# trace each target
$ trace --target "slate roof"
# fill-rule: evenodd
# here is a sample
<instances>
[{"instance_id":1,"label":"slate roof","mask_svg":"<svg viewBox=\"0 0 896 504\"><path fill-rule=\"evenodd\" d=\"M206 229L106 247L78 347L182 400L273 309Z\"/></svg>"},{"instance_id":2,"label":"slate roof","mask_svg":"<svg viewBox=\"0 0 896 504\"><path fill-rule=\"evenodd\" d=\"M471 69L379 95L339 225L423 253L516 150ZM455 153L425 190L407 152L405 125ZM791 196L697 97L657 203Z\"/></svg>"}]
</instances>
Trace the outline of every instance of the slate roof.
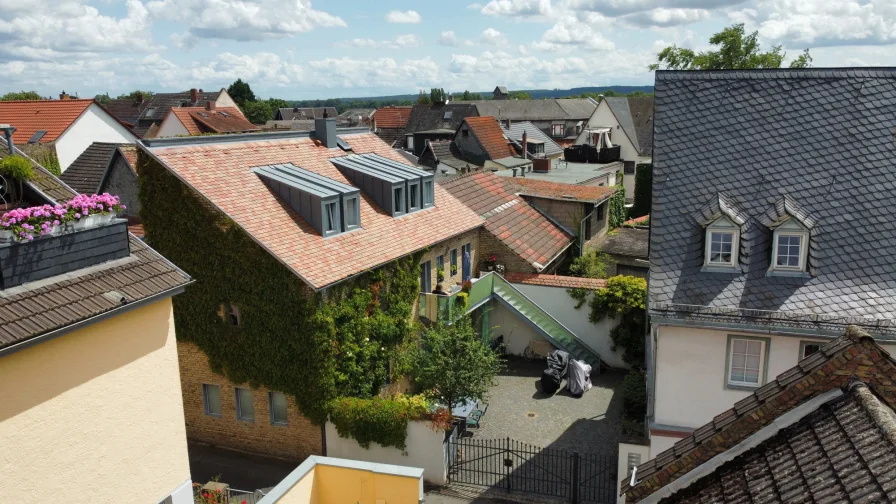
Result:
<instances>
[{"instance_id":1,"label":"slate roof","mask_svg":"<svg viewBox=\"0 0 896 504\"><path fill-rule=\"evenodd\" d=\"M114 153L123 144L100 142L95 142L88 146L82 153L65 171L60 178L74 190L83 194L94 194L99 191L106 174Z\"/></svg>"},{"instance_id":2,"label":"slate roof","mask_svg":"<svg viewBox=\"0 0 896 504\"><path fill-rule=\"evenodd\" d=\"M831 342L746 397L651 460L637 466L635 486L630 485L631 474L623 477L622 490L630 504L656 494L664 504L681 503L731 504L812 502L816 503L891 502L896 496L896 474L892 469L896 460L896 420L893 409L896 404L896 361L866 333L856 326L848 326L845 335Z\"/></svg>"},{"instance_id":3,"label":"slate roof","mask_svg":"<svg viewBox=\"0 0 896 504\"><path fill-rule=\"evenodd\" d=\"M607 97L603 98L617 119L624 132L628 136L638 153L645 156L652 155L653 146L654 106L654 96L646 97Z\"/></svg>"},{"instance_id":4,"label":"slate roof","mask_svg":"<svg viewBox=\"0 0 896 504\"><path fill-rule=\"evenodd\" d=\"M563 148L541 130L528 121L511 122L510 128L502 127L502 129L509 140L513 141L521 150L521 141L523 132L527 133L527 139L543 142L545 155L549 157L563 154Z\"/></svg>"},{"instance_id":5,"label":"slate roof","mask_svg":"<svg viewBox=\"0 0 896 504\"><path fill-rule=\"evenodd\" d=\"M859 69L830 69L685 72L656 72L653 202L649 290L650 313L689 319L695 322L708 318L734 323L752 323L840 330L847 323L859 324L881 337L896 338L893 307L896 303L896 263L884 253L895 245L896 219L891 218L896 190L896 152L893 147L893 132L896 125L896 69ZM770 260L772 233L761 221L786 195L815 221L810 240L808 264L809 278L766 277ZM704 205L718 199L720 193L741 210L746 221L742 231L738 274L702 273L704 230L695 217Z\"/></svg>"},{"instance_id":6,"label":"slate roof","mask_svg":"<svg viewBox=\"0 0 896 504\"><path fill-rule=\"evenodd\" d=\"M325 111L328 118L336 118L338 114L335 107L318 107L296 108L288 107L290 108L279 108L277 114L281 120L310 120L323 118Z\"/></svg>"},{"instance_id":7,"label":"slate roof","mask_svg":"<svg viewBox=\"0 0 896 504\"><path fill-rule=\"evenodd\" d=\"M485 220L485 229L537 270L541 270L552 262L555 257L571 245L574 238L539 212L522 198L516 195L507 187L505 178L499 177L489 172L479 172L456 177L439 184L474 212Z\"/></svg>"},{"instance_id":8,"label":"slate roof","mask_svg":"<svg viewBox=\"0 0 896 504\"><path fill-rule=\"evenodd\" d=\"M594 290L595 289L606 287L606 280L590 278L531 273L513 272L506 272L503 278L512 283L553 287L564 288L581 288Z\"/></svg>"},{"instance_id":9,"label":"slate roof","mask_svg":"<svg viewBox=\"0 0 896 504\"><path fill-rule=\"evenodd\" d=\"M198 101L192 102L191 91L171 93L155 93L150 97L145 97L142 102L137 103L132 99L117 99L109 100L104 106L111 114L122 121L133 125L143 134L152 122L161 122L172 108L203 106L210 101L216 101L224 89L216 91L203 91L197 92ZM153 109L152 115L146 116L148 109Z\"/></svg>"},{"instance_id":10,"label":"slate roof","mask_svg":"<svg viewBox=\"0 0 896 504\"><path fill-rule=\"evenodd\" d=\"M516 192L529 196L566 201L576 201L592 203L599 203L608 199L615 193L616 189L612 187L579 185L555 182L530 178L526 177L506 177L504 182Z\"/></svg>"},{"instance_id":11,"label":"slate roof","mask_svg":"<svg viewBox=\"0 0 896 504\"><path fill-rule=\"evenodd\" d=\"M494 117L485 116L487 117L468 117L463 120L469 127L471 132L487 154L489 159L495 161L514 155L512 148L505 137L502 129Z\"/></svg>"},{"instance_id":12,"label":"slate roof","mask_svg":"<svg viewBox=\"0 0 896 504\"><path fill-rule=\"evenodd\" d=\"M454 142L449 140L435 140L429 142L429 147L438 162L446 165L457 170L467 167L476 168L481 168L481 166L471 162L462 159L462 155Z\"/></svg>"},{"instance_id":13,"label":"slate roof","mask_svg":"<svg viewBox=\"0 0 896 504\"><path fill-rule=\"evenodd\" d=\"M397 218L390 217L362 190L360 212L362 229L324 238L275 193L251 170L255 166L289 163L342 183L354 185L328 160L350 154L338 148L328 149L306 132L285 132L209 137L184 137L143 141L140 146L162 162L177 177L229 217L256 241L313 288L320 289L483 225L483 220L436 183L435 206ZM371 152L407 165L406 160L373 134L336 130L356 155Z\"/></svg>"},{"instance_id":14,"label":"slate roof","mask_svg":"<svg viewBox=\"0 0 896 504\"><path fill-rule=\"evenodd\" d=\"M42 130L47 131L38 143L49 143L54 141L80 117L95 100L89 99L69 99L62 100L0 101L0 123L7 123L17 128L12 137L15 144L24 144L38 131Z\"/></svg>"},{"instance_id":15,"label":"slate roof","mask_svg":"<svg viewBox=\"0 0 896 504\"><path fill-rule=\"evenodd\" d=\"M392 106L378 108L373 114L373 118L376 123L377 129L382 128L405 128L411 113L413 107L409 106L404 107Z\"/></svg>"},{"instance_id":16,"label":"slate roof","mask_svg":"<svg viewBox=\"0 0 896 504\"><path fill-rule=\"evenodd\" d=\"M204 107L182 107L178 108L172 108L170 113L175 115L191 135L206 133L237 133L255 131L259 131L261 128L253 124L242 116L236 108L228 107L221 107L214 110L208 110Z\"/></svg>"},{"instance_id":17,"label":"slate roof","mask_svg":"<svg viewBox=\"0 0 896 504\"><path fill-rule=\"evenodd\" d=\"M412 109L406 125L406 133L412 133L442 129L447 129L454 133L466 117L474 117L479 116L475 105L469 102L460 103L452 102L447 104L415 105ZM445 120L445 114L448 110L452 113L450 119Z\"/></svg>"},{"instance_id":18,"label":"slate roof","mask_svg":"<svg viewBox=\"0 0 896 504\"><path fill-rule=\"evenodd\" d=\"M648 246L649 230L620 227L607 234L602 242L598 245L599 249L609 254L632 257L647 260L648 258Z\"/></svg>"},{"instance_id":19,"label":"slate roof","mask_svg":"<svg viewBox=\"0 0 896 504\"><path fill-rule=\"evenodd\" d=\"M513 121L534 121L557 120L564 121L589 119L598 104L594 100L576 98L571 99L517 100L489 100L456 102L459 104L475 106L479 116L492 116L501 121L509 119Z\"/></svg>"}]
</instances>

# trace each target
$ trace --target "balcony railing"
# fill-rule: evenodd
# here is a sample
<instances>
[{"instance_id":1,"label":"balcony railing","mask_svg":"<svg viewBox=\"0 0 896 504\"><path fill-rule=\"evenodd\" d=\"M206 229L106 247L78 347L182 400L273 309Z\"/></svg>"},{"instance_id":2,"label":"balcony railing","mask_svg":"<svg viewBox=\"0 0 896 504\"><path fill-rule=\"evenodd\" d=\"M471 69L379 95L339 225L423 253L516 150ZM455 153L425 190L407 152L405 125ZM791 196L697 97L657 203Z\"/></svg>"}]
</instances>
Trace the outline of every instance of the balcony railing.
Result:
<instances>
[{"instance_id":1,"label":"balcony railing","mask_svg":"<svg viewBox=\"0 0 896 504\"><path fill-rule=\"evenodd\" d=\"M457 290L448 295L425 293L420 293L420 315L432 321L442 321L450 323L479 306L491 297L493 291L494 273L489 272L479 278L471 280L472 284L467 299L466 305L459 304L458 298L461 290Z\"/></svg>"}]
</instances>

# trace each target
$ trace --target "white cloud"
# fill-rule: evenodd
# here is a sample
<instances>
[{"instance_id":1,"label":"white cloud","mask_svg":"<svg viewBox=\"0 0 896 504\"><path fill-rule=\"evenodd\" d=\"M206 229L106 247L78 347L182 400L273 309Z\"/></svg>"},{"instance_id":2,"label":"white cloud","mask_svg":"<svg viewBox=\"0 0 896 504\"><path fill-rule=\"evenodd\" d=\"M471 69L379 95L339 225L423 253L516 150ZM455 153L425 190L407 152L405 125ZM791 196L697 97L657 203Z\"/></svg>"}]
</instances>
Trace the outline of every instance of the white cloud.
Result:
<instances>
[{"instance_id":1,"label":"white cloud","mask_svg":"<svg viewBox=\"0 0 896 504\"><path fill-rule=\"evenodd\" d=\"M139 0L126 0L127 15L122 19L100 14L96 8L73 0L65 0L48 9L40 2L33 6L28 2L2 2L0 8L5 14L0 20L0 59L44 60L60 57L64 54L79 53L84 54L114 52L140 52L155 49L151 40L149 13Z\"/></svg>"},{"instance_id":2,"label":"white cloud","mask_svg":"<svg viewBox=\"0 0 896 504\"><path fill-rule=\"evenodd\" d=\"M318 27L343 27L347 26L344 20L331 14L313 9L310 0L152 0L147 3L146 7L152 15L159 18L187 24L191 34L200 38L214 38L244 41L280 38L310 31Z\"/></svg>"},{"instance_id":3,"label":"white cloud","mask_svg":"<svg viewBox=\"0 0 896 504\"><path fill-rule=\"evenodd\" d=\"M499 45L504 43L505 39L503 34L499 31L493 28L489 27L482 32L481 37L481 42L492 45Z\"/></svg>"},{"instance_id":4,"label":"white cloud","mask_svg":"<svg viewBox=\"0 0 896 504\"><path fill-rule=\"evenodd\" d=\"M658 8L624 16L620 18L634 25L663 27L674 26L698 22L707 19L711 16L711 11L704 9Z\"/></svg>"},{"instance_id":5,"label":"white cloud","mask_svg":"<svg viewBox=\"0 0 896 504\"><path fill-rule=\"evenodd\" d=\"M419 46L421 42L416 35L410 34L396 36L393 40L377 41L372 39L358 38L338 44L337 45L341 47L370 48L373 49L396 49Z\"/></svg>"},{"instance_id":6,"label":"white cloud","mask_svg":"<svg viewBox=\"0 0 896 504\"><path fill-rule=\"evenodd\" d=\"M551 16L551 0L492 0L481 9L482 14L496 16L519 16L523 17L546 16Z\"/></svg>"},{"instance_id":7,"label":"white cloud","mask_svg":"<svg viewBox=\"0 0 896 504\"><path fill-rule=\"evenodd\" d=\"M456 35L454 31L442 31L438 40L438 44L445 46L465 46L469 47L474 45L473 41L467 40L459 40Z\"/></svg>"},{"instance_id":8,"label":"white cloud","mask_svg":"<svg viewBox=\"0 0 896 504\"><path fill-rule=\"evenodd\" d=\"M407 24L419 24L422 20L421 15L417 12L412 10L402 11L392 10L385 17L386 21L390 23Z\"/></svg>"},{"instance_id":9,"label":"white cloud","mask_svg":"<svg viewBox=\"0 0 896 504\"><path fill-rule=\"evenodd\" d=\"M794 44L842 45L857 42L875 44L889 43L896 41L896 4L891 0L759 0L753 9L746 9L733 13L732 17L745 20L752 20L758 28L761 36L768 39Z\"/></svg>"},{"instance_id":10,"label":"white cloud","mask_svg":"<svg viewBox=\"0 0 896 504\"><path fill-rule=\"evenodd\" d=\"M593 30L589 24L579 21L574 18L565 18L555 24L543 34L540 40L532 44L535 49L546 51L561 50L579 47L591 50L610 51L615 50L615 43L605 38L599 33Z\"/></svg>"},{"instance_id":11,"label":"white cloud","mask_svg":"<svg viewBox=\"0 0 896 504\"><path fill-rule=\"evenodd\" d=\"M568 7L574 10L591 11L599 12L609 17L613 17L664 8L693 9L722 9L747 2L749 0L569 0Z\"/></svg>"},{"instance_id":12,"label":"white cloud","mask_svg":"<svg viewBox=\"0 0 896 504\"><path fill-rule=\"evenodd\" d=\"M186 33L174 33L169 36L169 39L174 46L179 49L185 50L189 50L195 47L198 43L198 39L194 36L188 32Z\"/></svg>"},{"instance_id":13,"label":"white cloud","mask_svg":"<svg viewBox=\"0 0 896 504\"><path fill-rule=\"evenodd\" d=\"M426 88L438 85L441 79L438 65L429 57L419 60L407 60L399 62L392 58L358 59L345 57L341 58L328 58L309 62L307 66L315 70L316 75L326 75L326 80L317 82L316 85L335 88L362 88L379 87L400 88L405 89L409 87Z\"/></svg>"}]
</instances>

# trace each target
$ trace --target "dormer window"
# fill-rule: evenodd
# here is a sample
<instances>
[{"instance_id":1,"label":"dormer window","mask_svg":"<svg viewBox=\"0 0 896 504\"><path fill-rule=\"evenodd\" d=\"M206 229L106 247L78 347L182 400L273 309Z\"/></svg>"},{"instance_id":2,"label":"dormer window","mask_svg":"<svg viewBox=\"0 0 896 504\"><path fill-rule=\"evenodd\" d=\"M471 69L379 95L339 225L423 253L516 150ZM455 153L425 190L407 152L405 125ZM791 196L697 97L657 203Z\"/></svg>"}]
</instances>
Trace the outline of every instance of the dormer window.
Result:
<instances>
[{"instance_id":1,"label":"dormer window","mask_svg":"<svg viewBox=\"0 0 896 504\"><path fill-rule=\"evenodd\" d=\"M785 222L775 227L773 241L772 258L770 269L776 271L805 272L806 268L808 249L809 231L794 219L787 219Z\"/></svg>"},{"instance_id":2,"label":"dormer window","mask_svg":"<svg viewBox=\"0 0 896 504\"><path fill-rule=\"evenodd\" d=\"M708 226L706 230L705 261L704 265L710 267L716 267L731 268L736 266L738 261L738 251L740 230L728 219L723 217L718 219Z\"/></svg>"}]
</instances>

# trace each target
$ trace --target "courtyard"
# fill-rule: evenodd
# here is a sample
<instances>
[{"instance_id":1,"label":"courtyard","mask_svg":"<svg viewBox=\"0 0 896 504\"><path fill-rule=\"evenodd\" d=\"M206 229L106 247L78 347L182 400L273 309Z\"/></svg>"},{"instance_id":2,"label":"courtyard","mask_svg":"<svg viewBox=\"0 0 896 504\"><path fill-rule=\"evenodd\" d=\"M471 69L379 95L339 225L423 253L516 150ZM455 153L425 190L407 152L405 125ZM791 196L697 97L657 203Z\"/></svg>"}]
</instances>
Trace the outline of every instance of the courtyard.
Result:
<instances>
[{"instance_id":1,"label":"courtyard","mask_svg":"<svg viewBox=\"0 0 896 504\"><path fill-rule=\"evenodd\" d=\"M497 378L497 385L491 388L487 402L488 408L479 428L469 427L467 436L482 439L500 439L509 437L517 441L539 447L599 454L615 458L621 429L622 413L621 386L624 372L613 371L592 375L592 388L580 398L572 397L567 390L565 379L558 393L551 395L543 393L540 386L540 376L546 365L544 360L527 361L523 358L510 356L505 370Z\"/></svg>"}]
</instances>

